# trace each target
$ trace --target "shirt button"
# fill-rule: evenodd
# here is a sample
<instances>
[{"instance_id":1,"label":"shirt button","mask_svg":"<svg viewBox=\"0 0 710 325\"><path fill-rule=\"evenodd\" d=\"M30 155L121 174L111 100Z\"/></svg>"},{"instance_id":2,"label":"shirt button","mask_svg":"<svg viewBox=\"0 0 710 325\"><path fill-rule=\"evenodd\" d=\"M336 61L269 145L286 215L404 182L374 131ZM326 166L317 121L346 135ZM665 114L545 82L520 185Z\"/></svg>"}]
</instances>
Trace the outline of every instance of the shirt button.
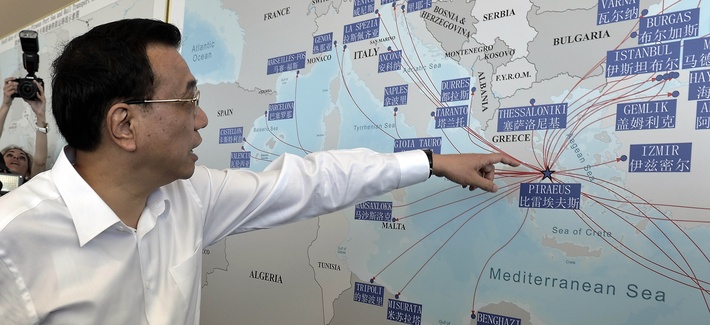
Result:
<instances>
[{"instance_id":1,"label":"shirt button","mask_svg":"<svg viewBox=\"0 0 710 325\"><path fill-rule=\"evenodd\" d=\"M122 226L118 226L117 229L118 231L123 232L125 231L125 228Z\"/></svg>"}]
</instances>

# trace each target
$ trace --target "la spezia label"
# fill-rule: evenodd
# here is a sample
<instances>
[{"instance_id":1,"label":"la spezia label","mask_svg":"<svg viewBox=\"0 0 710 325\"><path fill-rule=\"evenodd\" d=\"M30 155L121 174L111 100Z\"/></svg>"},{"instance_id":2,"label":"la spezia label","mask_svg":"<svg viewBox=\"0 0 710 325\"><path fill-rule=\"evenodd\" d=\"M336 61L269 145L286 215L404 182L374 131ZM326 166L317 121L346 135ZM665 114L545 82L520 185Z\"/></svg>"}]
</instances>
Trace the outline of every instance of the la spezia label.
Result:
<instances>
[{"instance_id":1,"label":"la spezia label","mask_svg":"<svg viewBox=\"0 0 710 325\"><path fill-rule=\"evenodd\" d=\"M343 43L345 44L379 37L380 18L374 18L350 24L344 26L343 37Z\"/></svg>"},{"instance_id":2,"label":"la spezia label","mask_svg":"<svg viewBox=\"0 0 710 325\"><path fill-rule=\"evenodd\" d=\"M577 183L562 184L552 183L522 183L520 186L520 192L519 207L524 208L539 208L576 210L580 208L581 190L581 184Z\"/></svg>"}]
</instances>

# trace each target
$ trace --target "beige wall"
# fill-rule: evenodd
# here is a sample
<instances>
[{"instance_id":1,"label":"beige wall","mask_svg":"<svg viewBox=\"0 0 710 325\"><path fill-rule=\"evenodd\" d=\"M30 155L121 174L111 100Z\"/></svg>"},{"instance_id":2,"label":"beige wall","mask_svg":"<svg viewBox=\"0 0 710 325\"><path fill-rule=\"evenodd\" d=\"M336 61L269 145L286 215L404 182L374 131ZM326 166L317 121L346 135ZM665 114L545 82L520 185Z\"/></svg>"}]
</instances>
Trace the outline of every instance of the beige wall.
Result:
<instances>
[{"instance_id":1,"label":"beige wall","mask_svg":"<svg viewBox=\"0 0 710 325\"><path fill-rule=\"evenodd\" d=\"M0 0L0 39L13 33L19 32L22 28L35 22L59 9L77 1L75 0Z\"/></svg>"}]
</instances>

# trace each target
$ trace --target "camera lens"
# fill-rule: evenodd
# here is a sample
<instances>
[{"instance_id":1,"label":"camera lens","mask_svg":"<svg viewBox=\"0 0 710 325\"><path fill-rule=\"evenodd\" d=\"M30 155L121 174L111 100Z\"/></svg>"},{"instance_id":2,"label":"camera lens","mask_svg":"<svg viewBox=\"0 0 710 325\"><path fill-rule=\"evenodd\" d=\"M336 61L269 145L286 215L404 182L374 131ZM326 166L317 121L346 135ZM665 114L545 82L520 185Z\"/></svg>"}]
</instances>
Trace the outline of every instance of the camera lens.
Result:
<instances>
[{"instance_id":1,"label":"camera lens","mask_svg":"<svg viewBox=\"0 0 710 325\"><path fill-rule=\"evenodd\" d=\"M20 82L18 86L17 93L23 98L28 99L32 99L36 97L37 89L35 84L30 80L25 80L21 82Z\"/></svg>"}]
</instances>

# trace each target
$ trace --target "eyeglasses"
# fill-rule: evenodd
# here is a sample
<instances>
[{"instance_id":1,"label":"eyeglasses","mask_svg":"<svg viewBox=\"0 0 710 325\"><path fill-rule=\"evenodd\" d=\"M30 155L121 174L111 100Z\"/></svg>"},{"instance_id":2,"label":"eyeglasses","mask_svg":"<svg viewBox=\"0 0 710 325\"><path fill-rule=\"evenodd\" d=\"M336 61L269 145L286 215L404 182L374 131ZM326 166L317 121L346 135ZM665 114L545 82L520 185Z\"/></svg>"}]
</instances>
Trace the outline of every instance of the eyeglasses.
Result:
<instances>
[{"instance_id":1,"label":"eyeglasses","mask_svg":"<svg viewBox=\"0 0 710 325\"><path fill-rule=\"evenodd\" d=\"M186 102L193 103L193 115L197 115L199 105L200 95L200 91L198 90L193 98L185 99L151 99L135 100L131 100L123 102L125 104L139 104L160 103Z\"/></svg>"}]
</instances>

